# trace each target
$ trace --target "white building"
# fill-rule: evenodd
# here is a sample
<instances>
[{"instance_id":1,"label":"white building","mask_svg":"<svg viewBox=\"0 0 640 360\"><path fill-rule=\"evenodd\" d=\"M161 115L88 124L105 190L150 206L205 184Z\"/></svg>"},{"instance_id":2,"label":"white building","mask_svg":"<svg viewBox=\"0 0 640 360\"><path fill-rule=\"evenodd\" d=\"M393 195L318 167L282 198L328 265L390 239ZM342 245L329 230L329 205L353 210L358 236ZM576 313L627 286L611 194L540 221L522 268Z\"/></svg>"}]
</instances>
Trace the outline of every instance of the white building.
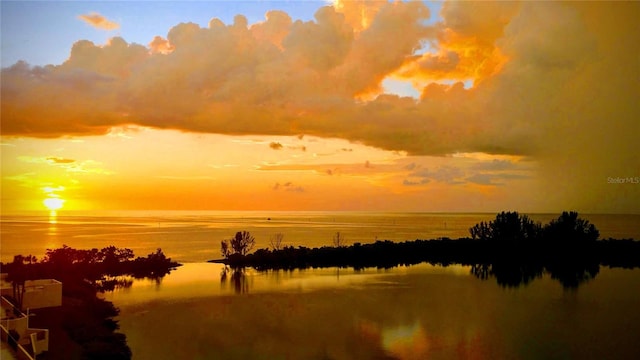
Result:
<instances>
[{"instance_id":1,"label":"white building","mask_svg":"<svg viewBox=\"0 0 640 360\"><path fill-rule=\"evenodd\" d=\"M0 330L1 340L15 346L14 350L18 359L34 359L39 354L49 350L49 329L30 328L28 314L31 310L41 308L62 306L62 283L53 279L46 279L25 281L22 305L22 309L27 309L27 314L10 302L5 296L13 296L12 284L6 281L6 274L2 274L0 278L1 307L0 312Z\"/></svg>"},{"instance_id":2,"label":"white building","mask_svg":"<svg viewBox=\"0 0 640 360\"><path fill-rule=\"evenodd\" d=\"M23 313L2 295L0 303L0 330L1 340L11 345L14 349L18 359L35 359L36 356L48 350L49 340L49 330L45 329L29 328L29 316Z\"/></svg>"},{"instance_id":3,"label":"white building","mask_svg":"<svg viewBox=\"0 0 640 360\"><path fill-rule=\"evenodd\" d=\"M62 305L62 283L54 279L42 279L38 280L31 280L25 281L25 290L22 305L22 309L35 309L49 307L56 307Z\"/></svg>"},{"instance_id":4,"label":"white building","mask_svg":"<svg viewBox=\"0 0 640 360\"><path fill-rule=\"evenodd\" d=\"M29 280L25 281L23 298L22 303L22 310L31 310L40 308L61 306L62 302L62 283L54 279L41 279L37 280ZM8 274L4 273L0 276L0 295L12 297L13 295L13 288L11 283L6 280Z\"/></svg>"}]
</instances>

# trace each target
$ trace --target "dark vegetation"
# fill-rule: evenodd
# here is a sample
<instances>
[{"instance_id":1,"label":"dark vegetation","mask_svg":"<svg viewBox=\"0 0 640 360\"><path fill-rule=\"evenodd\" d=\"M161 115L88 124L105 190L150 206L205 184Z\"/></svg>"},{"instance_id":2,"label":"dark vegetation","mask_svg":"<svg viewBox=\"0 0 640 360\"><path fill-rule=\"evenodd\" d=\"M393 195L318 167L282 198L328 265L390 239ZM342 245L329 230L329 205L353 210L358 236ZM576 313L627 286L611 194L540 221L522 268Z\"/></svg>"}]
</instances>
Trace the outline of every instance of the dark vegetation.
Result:
<instances>
[{"instance_id":1,"label":"dark vegetation","mask_svg":"<svg viewBox=\"0 0 640 360\"><path fill-rule=\"evenodd\" d=\"M115 332L120 327L114 318L120 312L112 303L98 297L96 293L114 289L119 286L130 286L132 282L131 278L147 278L160 279L176 267L180 265L165 256L161 249L144 257L135 258L133 250L111 246L102 249L78 250L65 245L61 248L47 250L43 259L39 261L33 256L16 255L12 263L2 265L3 272L8 272L8 279L13 285L13 301L18 307L22 307L25 280L51 278L62 281L63 296L61 308L40 309L36 311L37 316L31 320L31 325L50 329L50 350L37 358L54 359L130 359L132 354L126 343L126 335Z\"/></svg>"},{"instance_id":2,"label":"dark vegetation","mask_svg":"<svg viewBox=\"0 0 640 360\"><path fill-rule=\"evenodd\" d=\"M250 252L253 248L255 244L255 238L247 231L243 231L241 232L237 232L234 237L229 240L225 240L221 241L221 252L223 257L227 258L231 255L238 255L243 256Z\"/></svg>"},{"instance_id":3,"label":"dark vegetation","mask_svg":"<svg viewBox=\"0 0 640 360\"><path fill-rule=\"evenodd\" d=\"M356 243L345 247L341 238L337 243L334 236L334 246L315 248L286 246L279 249L261 249L249 254L238 251L223 251L223 262L235 270L245 267L253 267L258 270L287 269L299 269L321 267L351 267L358 269L369 267L388 268L425 262L443 266L458 264L471 266L471 273L481 279L495 278L500 285L509 287L523 285L547 273L567 288L574 288L597 275L601 266L632 268L640 266L640 242L631 239L621 240L598 240L599 233L594 225L579 217L576 212L564 212L556 219L545 225L533 222L528 216L513 212L500 212L493 221L479 223L469 229L472 238L423 240L401 242L383 241L367 244Z\"/></svg>"}]
</instances>

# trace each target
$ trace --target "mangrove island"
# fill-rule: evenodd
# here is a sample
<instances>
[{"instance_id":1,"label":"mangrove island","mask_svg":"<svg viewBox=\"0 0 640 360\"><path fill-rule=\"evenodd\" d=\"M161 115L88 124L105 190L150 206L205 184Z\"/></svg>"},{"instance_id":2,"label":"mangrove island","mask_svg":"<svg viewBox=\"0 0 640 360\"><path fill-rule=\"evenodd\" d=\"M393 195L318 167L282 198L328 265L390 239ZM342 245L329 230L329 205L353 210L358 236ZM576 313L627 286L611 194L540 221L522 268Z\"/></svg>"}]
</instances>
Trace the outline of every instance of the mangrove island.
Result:
<instances>
[{"instance_id":1,"label":"mangrove island","mask_svg":"<svg viewBox=\"0 0 640 360\"><path fill-rule=\"evenodd\" d=\"M357 243L347 246L341 243L339 232L334 239L334 245L315 248L286 246L260 249L249 253L255 241L248 232L238 232L234 238L221 242L222 259L210 261L223 263L234 269L252 267L260 271L284 269L288 270L324 267L352 267L356 270L369 267L385 268L426 262L435 265L445 266L456 264L471 266L471 273L481 279L495 278L501 286L519 286L547 273L567 288L575 288L581 283L596 276L601 266L632 268L640 266L640 242L630 239L599 239L599 232L594 225L579 217L577 212L564 212L556 219L545 225L533 222L528 216L514 212L500 212L492 221L479 223L469 229L470 237L457 239L441 238L437 239L394 242L387 240L365 244Z\"/></svg>"}]
</instances>

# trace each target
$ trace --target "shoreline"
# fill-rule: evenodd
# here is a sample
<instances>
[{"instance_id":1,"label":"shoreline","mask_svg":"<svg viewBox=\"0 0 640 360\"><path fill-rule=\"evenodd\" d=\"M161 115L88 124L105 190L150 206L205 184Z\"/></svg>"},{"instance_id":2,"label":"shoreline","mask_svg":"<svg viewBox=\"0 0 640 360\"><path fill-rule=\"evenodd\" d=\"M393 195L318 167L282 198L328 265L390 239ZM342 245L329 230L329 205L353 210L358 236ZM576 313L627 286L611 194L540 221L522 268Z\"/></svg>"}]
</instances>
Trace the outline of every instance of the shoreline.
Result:
<instances>
[{"instance_id":1,"label":"shoreline","mask_svg":"<svg viewBox=\"0 0 640 360\"><path fill-rule=\"evenodd\" d=\"M577 288L580 284L596 277L601 266L632 269L640 267L640 242L632 239L616 239L600 240L591 243L560 246L530 243L506 244L500 242L463 238L455 240L449 239L419 240L397 243L389 241L379 241L368 244L357 243L349 246L310 248L301 246L297 248L287 247L278 250L260 249L247 255L233 254L224 259L209 260L208 262L223 264L230 268L231 279L243 277L244 268L250 267L259 271L338 267L358 269L375 268L389 268L427 263L434 265L446 266L455 264L472 267L470 273L481 279L495 278L500 285L508 287L516 287L528 283L544 274L549 274L566 288Z\"/></svg>"},{"instance_id":2,"label":"shoreline","mask_svg":"<svg viewBox=\"0 0 640 360\"><path fill-rule=\"evenodd\" d=\"M573 255L590 256L597 256L600 264L615 267L640 267L640 241L633 239L614 239L598 240L591 244L574 246L570 248L531 244L521 245L505 245L467 238L452 239L446 238L397 242L387 240L364 244L356 243L346 246L326 246L310 248L305 246L286 246L281 249L272 250L268 248L262 248L246 255L232 254L228 257L208 260L206 262L223 264L233 267L252 267L258 269L277 269L323 267L383 267L389 264L403 265L412 261L445 264L451 263L465 265L492 262L507 257L513 257L517 260L538 261L557 260L561 257Z\"/></svg>"}]
</instances>

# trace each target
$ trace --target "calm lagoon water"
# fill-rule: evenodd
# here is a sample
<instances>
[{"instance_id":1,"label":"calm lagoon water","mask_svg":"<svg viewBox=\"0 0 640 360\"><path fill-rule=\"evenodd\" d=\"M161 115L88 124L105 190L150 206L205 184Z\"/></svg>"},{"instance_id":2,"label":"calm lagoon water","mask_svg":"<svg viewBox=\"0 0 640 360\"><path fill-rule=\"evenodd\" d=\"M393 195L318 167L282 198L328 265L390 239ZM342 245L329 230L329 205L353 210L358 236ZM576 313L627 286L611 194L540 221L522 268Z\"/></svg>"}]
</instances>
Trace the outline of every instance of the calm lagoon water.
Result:
<instances>
[{"instance_id":1,"label":"calm lagoon water","mask_svg":"<svg viewBox=\"0 0 640 360\"><path fill-rule=\"evenodd\" d=\"M323 246L331 244L333 234L339 230L348 243L373 241L377 239L404 240L467 236L469 227L480 221L493 219L496 214L289 213L133 213L45 216L2 216L1 261L11 261L14 254L31 254L41 257L46 249L67 245L78 248L113 246L132 248L137 255L146 255L160 246L166 254L185 264L159 281L137 280L129 287L106 293L105 297L121 309L118 320L136 359L450 359L455 358L548 359L559 358L626 359L640 358L640 270L611 269L602 267L596 277L574 289L564 289L560 283L546 275L521 288L503 288L493 279L481 280L470 274L470 268L461 266L438 267L426 264L382 270L324 269L259 272L250 269L243 272L226 271L223 265L203 262L219 256L219 240L231 237L236 231L247 230L256 236L257 248L269 246L269 236L283 232L285 245ZM586 215L600 229L602 237L640 238L640 216ZM546 222L558 215L533 215L534 220Z\"/></svg>"},{"instance_id":2,"label":"calm lagoon water","mask_svg":"<svg viewBox=\"0 0 640 360\"><path fill-rule=\"evenodd\" d=\"M439 267L424 264L387 270L315 269L300 271L247 272L238 276L228 274L225 280L222 264L188 263L160 281L137 281L129 288L108 293L104 296L121 308L119 322L136 359L460 359L639 359L640 311L640 271L602 268L596 278L572 290L563 289L560 283L546 276L520 288L502 288L493 279L481 280L469 274L469 268L460 266Z\"/></svg>"}]
</instances>

